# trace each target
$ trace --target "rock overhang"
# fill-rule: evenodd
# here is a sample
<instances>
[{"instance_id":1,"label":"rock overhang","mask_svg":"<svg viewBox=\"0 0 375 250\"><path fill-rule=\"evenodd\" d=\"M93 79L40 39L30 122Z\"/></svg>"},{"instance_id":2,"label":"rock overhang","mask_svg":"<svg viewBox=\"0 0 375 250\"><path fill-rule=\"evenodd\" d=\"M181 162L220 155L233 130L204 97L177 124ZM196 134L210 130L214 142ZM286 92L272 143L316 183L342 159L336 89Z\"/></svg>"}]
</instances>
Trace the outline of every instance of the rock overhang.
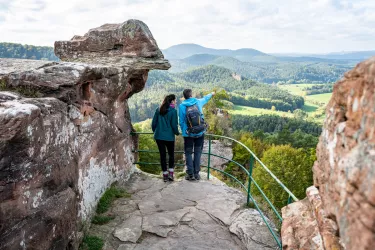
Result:
<instances>
[{"instance_id":1,"label":"rock overhang","mask_svg":"<svg viewBox=\"0 0 375 250\"><path fill-rule=\"evenodd\" d=\"M119 24L106 24L97 28L91 29L83 36L75 36L69 41L55 41L55 54L63 61L70 61L104 65L127 66L130 64L142 67L165 70L170 68L170 64L164 57L150 31L146 24L138 20L132 19Z\"/></svg>"}]
</instances>

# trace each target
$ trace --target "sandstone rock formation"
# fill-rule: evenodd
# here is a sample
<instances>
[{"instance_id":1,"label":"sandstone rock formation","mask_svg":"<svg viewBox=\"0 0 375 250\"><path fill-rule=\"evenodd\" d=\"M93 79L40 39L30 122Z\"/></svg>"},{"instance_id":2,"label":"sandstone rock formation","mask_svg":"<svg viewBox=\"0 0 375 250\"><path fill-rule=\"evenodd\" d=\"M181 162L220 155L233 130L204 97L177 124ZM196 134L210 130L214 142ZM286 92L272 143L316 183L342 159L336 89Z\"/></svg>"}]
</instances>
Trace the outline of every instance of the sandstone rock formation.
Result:
<instances>
[{"instance_id":1,"label":"sandstone rock formation","mask_svg":"<svg viewBox=\"0 0 375 250\"><path fill-rule=\"evenodd\" d=\"M282 237L283 249L302 249L306 250L310 249L319 250L324 250L321 232L320 233L318 222L316 218L316 215L313 210L308 197L303 200L293 203L282 209L283 222L282 227ZM316 191L316 187L311 187L314 188Z\"/></svg>"},{"instance_id":2,"label":"sandstone rock formation","mask_svg":"<svg viewBox=\"0 0 375 250\"><path fill-rule=\"evenodd\" d=\"M91 216L98 200L106 189L115 181L126 180L133 170L133 139L130 134L132 128L127 103L127 99L144 88L149 69L167 69L171 66L163 57L146 25L139 21L131 20L121 25L105 25L88 33L87 38L79 38L80 42L63 42L57 43L56 51L62 59L67 60L79 50L77 58L81 55L90 59L90 63L50 62L10 59L0 59L0 137L0 249L77 249L82 229ZM115 47L122 42L122 53L108 52L109 46ZM118 58L117 63L111 63L114 57ZM100 54L101 58L94 59Z\"/></svg>"},{"instance_id":3,"label":"sandstone rock formation","mask_svg":"<svg viewBox=\"0 0 375 250\"><path fill-rule=\"evenodd\" d=\"M311 188L307 190L309 202L301 201L308 204L314 215L321 236L324 249L375 249L375 132L375 57L359 64L352 70L346 73L343 79L336 83L334 87L333 95L326 109L326 119L317 149L318 158L313 167L314 179L314 185L317 189ZM285 238L289 234L286 229L297 231L303 230L304 225L298 224L298 220L288 216L288 210L297 205L293 204L284 209L284 219L282 234L285 249L295 249L289 243L294 240ZM295 236L294 242L299 242L298 236ZM299 217L305 217L300 212ZM299 243L298 248L304 246Z\"/></svg>"},{"instance_id":4,"label":"sandstone rock formation","mask_svg":"<svg viewBox=\"0 0 375 250\"><path fill-rule=\"evenodd\" d=\"M114 63L121 62L124 57L149 58L153 58L160 59L164 58L162 53L159 49L156 42L147 26L143 22L136 20L129 20L120 24L105 24L100 27L89 30L89 32L83 36L75 36L69 41L59 41L55 42L55 53L62 61L85 61L98 60L98 58L105 58Z\"/></svg>"}]
</instances>

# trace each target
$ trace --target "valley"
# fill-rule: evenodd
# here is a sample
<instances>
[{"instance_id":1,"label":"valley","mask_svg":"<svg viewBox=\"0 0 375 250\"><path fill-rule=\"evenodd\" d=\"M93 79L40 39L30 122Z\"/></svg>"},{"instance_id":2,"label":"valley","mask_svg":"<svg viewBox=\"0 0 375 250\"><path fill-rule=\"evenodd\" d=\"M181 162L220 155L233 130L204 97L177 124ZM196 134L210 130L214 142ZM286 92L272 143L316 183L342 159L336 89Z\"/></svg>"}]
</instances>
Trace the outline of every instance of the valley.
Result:
<instances>
[{"instance_id":1,"label":"valley","mask_svg":"<svg viewBox=\"0 0 375 250\"><path fill-rule=\"evenodd\" d=\"M151 119L165 96L172 93L177 95L177 106L183 101L182 92L185 88L191 88L197 98L214 91L218 94L204 107L205 120L209 125L208 133L229 136L241 142L253 151L261 161L286 184L299 199L305 197L305 188L311 185L312 181L311 167L316 159L316 148L325 116L325 108L332 94L333 83L340 79L344 73L361 60L355 57L351 58L341 55L337 58L331 57L321 58L309 56L294 57L282 55L271 55L253 49L225 50L208 49L198 45L178 45L162 51L173 67L167 71L153 70L149 72L144 90L134 95L127 101L133 126L137 132L151 132ZM51 48L32 46L24 48L20 45L0 44L0 56L49 60L54 60ZM233 145L229 145L233 153L233 160L244 166L248 165L249 153ZM280 193L275 187L267 186L268 180L261 184L279 210L284 204L277 202L286 198L274 194ZM237 165L229 163L222 167L225 172L234 176L245 183L246 177ZM156 145L151 137L140 137L139 144L140 148L157 151ZM159 160L159 155L145 153L140 156L140 162L154 162ZM139 164L142 170L156 174L161 173L158 167ZM183 151L183 140L180 136L176 138L176 150ZM258 170L254 171L254 178L261 179L264 174ZM184 164L181 155L175 158L176 163ZM231 180L223 178L228 185L234 185ZM303 180L289 177L291 176L304 176ZM280 162L287 164L280 169ZM259 194L253 194L256 200ZM366 56L364 51L360 56Z\"/></svg>"},{"instance_id":2,"label":"valley","mask_svg":"<svg viewBox=\"0 0 375 250\"><path fill-rule=\"evenodd\" d=\"M325 115L325 108L332 94L332 86L350 67L356 63L356 59L351 60L325 59L306 57L279 57L267 54L254 50L245 50L239 51L203 49L195 46L188 46L181 50L175 47L163 51L172 66L168 72L158 71L150 71L146 86L143 91L133 96L129 101L129 106L133 122L136 130L142 132L150 131L151 118L166 94L173 93L177 95L177 105L183 100L182 90L190 87L198 98L213 90L218 93L209 103L204 110L205 119L209 125L209 133L234 137L252 150L273 172L277 172L283 182L292 188L301 198L305 196L304 189L312 183L312 176L311 167L316 158L316 147ZM233 159L241 164L247 165L249 157L248 153L233 145ZM229 163L222 167L224 171L235 176L240 180L247 181L245 177L237 165ZM151 139L142 137L140 143L140 147L152 150L157 150L156 146ZM287 176L296 174L295 166L300 166L297 175L305 176L305 180L298 180L299 186L294 186L295 181L288 179ZM140 164L140 169L159 175L160 169ZM155 154L141 154L141 161L155 161ZM176 150L183 151L183 138L176 137ZM218 108L228 114L229 119L223 119L217 112ZM267 196L277 191L273 187L266 190ZM227 178L221 180L230 185L237 185ZM279 161L287 163L288 167L280 169ZM256 171L255 176L260 178L264 173ZM181 156L175 160L179 163L184 163ZM275 196L272 201L278 200L282 197Z\"/></svg>"},{"instance_id":3,"label":"valley","mask_svg":"<svg viewBox=\"0 0 375 250\"><path fill-rule=\"evenodd\" d=\"M312 84L298 84L294 85L279 85L278 87L287 91L294 95L301 96L305 98L304 104L301 108L302 111L306 112L308 116L306 118L310 117L310 121L311 120L321 123L324 119L324 115L321 115L332 94L330 93L319 94L306 96L304 89L305 87L316 86ZM250 116L265 115L275 115L292 118L294 116L292 112L288 112L269 109L258 108L238 105L234 105L232 109L228 112L233 115L246 115Z\"/></svg>"}]
</instances>

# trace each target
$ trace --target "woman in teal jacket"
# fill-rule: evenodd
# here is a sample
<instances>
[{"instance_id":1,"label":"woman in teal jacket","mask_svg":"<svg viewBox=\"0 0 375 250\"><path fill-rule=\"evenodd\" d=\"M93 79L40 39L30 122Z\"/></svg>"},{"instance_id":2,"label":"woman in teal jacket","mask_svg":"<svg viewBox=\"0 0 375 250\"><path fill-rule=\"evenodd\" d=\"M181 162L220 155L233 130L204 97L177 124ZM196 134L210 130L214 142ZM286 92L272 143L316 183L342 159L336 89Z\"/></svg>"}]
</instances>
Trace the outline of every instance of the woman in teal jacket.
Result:
<instances>
[{"instance_id":1,"label":"woman in teal jacket","mask_svg":"<svg viewBox=\"0 0 375 250\"><path fill-rule=\"evenodd\" d=\"M170 181L174 181L174 157L175 139L175 135L179 135L178 126L177 112L175 108L176 102L176 96L172 94L167 96L166 96L160 108L156 109L152 122L152 129L154 133L154 137L158 146L160 157L161 165L163 173L163 178L164 182ZM166 149L168 150L169 160L169 169L167 169L166 156Z\"/></svg>"}]
</instances>

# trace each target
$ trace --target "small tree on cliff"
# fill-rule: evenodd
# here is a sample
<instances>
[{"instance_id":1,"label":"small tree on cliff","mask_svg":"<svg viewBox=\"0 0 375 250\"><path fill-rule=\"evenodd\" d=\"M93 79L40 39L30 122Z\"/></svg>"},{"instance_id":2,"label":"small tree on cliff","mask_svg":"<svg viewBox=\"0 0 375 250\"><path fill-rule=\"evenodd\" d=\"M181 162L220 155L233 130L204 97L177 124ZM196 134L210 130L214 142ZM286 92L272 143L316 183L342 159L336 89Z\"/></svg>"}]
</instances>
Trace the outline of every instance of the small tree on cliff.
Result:
<instances>
[{"instance_id":1,"label":"small tree on cliff","mask_svg":"<svg viewBox=\"0 0 375 250\"><path fill-rule=\"evenodd\" d=\"M206 104L204 108L204 113L205 119L209 126L209 133L229 136L230 131L231 127L231 122L229 117L218 116L218 109L222 109L226 114L225 108L227 104L225 101L229 99L229 95L227 93L224 89L215 89L214 90L203 94L207 94L211 92L216 92L215 96L213 97L211 101Z\"/></svg>"},{"instance_id":2,"label":"small tree on cliff","mask_svg":"<svg viewBox=\"0 0 375 250\"><path fill-rule=\"evenodd\" d=\"M305 197L305 191L307 187L311 186L313 181L312 176L312 167L316 158L315 153L315 149L303 150L305 149L296 149L288 145L280 145L278 146L273 146L265 151L261 160L291 191L297 198L301 199ZM258 166L254 168L253 175L254 179L262 189L270 200L277 208L281 208L287 204L288 195L280 186L277 182L273 180L267 172L262 167ZM260 195L260 194L254 185L252 189L256 195Z\"/></svg>"},{"instance_id":3,"label":"small tree on cliff","mask_svg":"<svg viewBox=\"0 0 375 250\"><path fill-rule=\"evenodd\" d=\"M246 145L258 158L262 157L264 151L271 147L271 146L263 142L259 138L255 138L251 133L243 133L239 139L239 141ZM244 166L247 170L249 166L250 153L242 146L237 143L233 148L233 160L239 163ZM224 171L235 176L244 183L246 182L247 176L243 170L237 165L231 162Z\"/></svg>"}]
</instances>

